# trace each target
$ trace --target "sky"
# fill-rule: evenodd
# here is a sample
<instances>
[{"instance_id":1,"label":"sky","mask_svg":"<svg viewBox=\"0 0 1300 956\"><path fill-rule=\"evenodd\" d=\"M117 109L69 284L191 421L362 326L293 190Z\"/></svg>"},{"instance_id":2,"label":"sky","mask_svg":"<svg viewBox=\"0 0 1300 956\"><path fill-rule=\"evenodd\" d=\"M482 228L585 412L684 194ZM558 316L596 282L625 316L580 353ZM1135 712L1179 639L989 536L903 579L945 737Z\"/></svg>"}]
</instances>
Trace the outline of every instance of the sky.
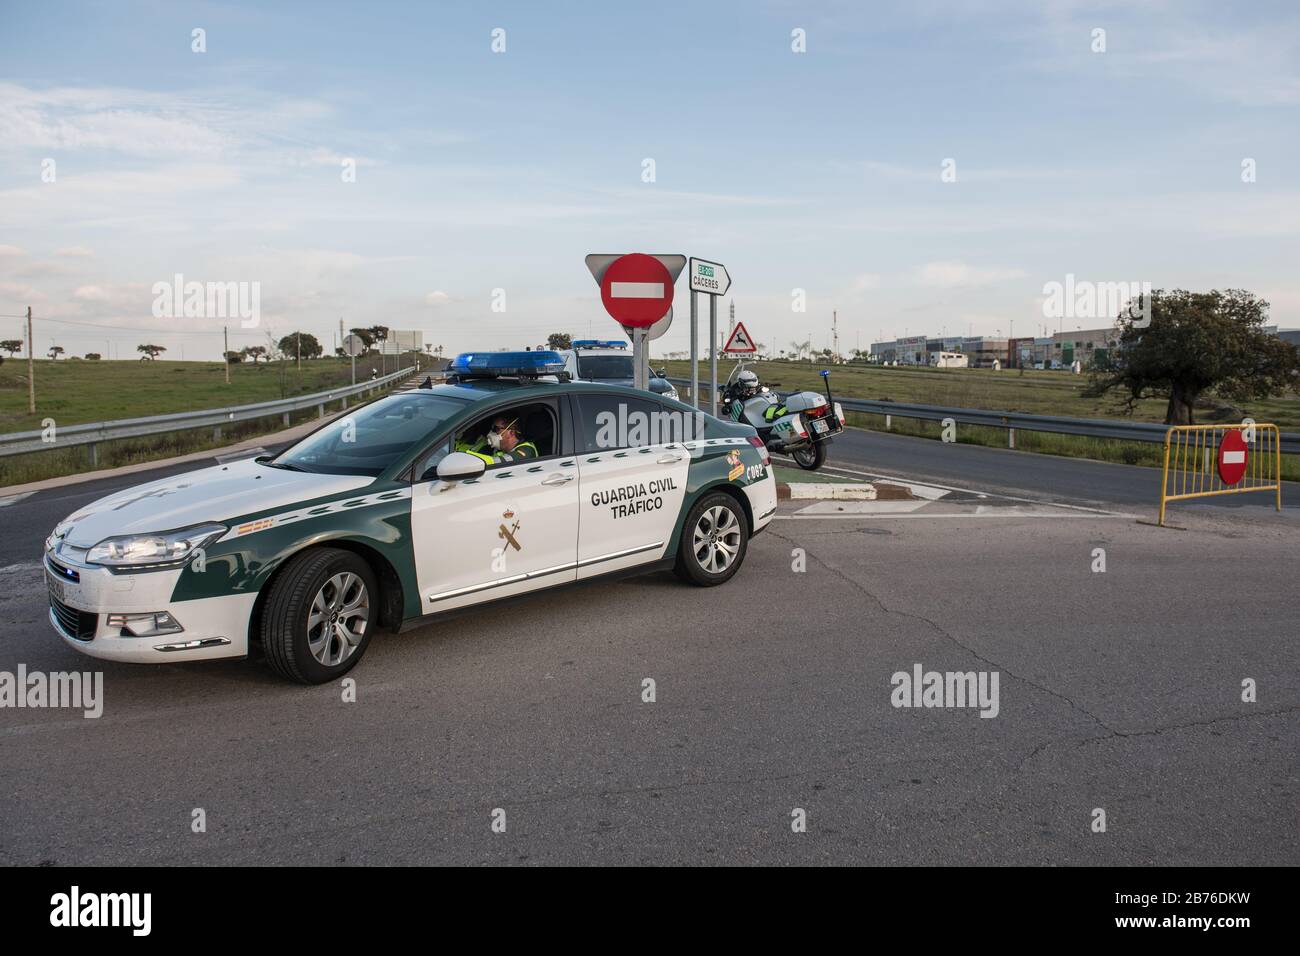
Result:
<instances>
[{"instance_id":1,"label":"sky","mask_svg":"<svg viewBox=\"0 0 1300 956\"><path fill-rule=\"evenodd\" d=\"M590 252L680 253L725 263L734 284L718 310L723 321L731 301L754 338L776 349L807 340L828 347L835 312L842 351L906 334L1026 335L1109 322L1044 317L1044 284L1067 280L1149 282L1156 288L1246 288L1269 300L1275 325L1300 328L1300 8L1293 3L1138 2L672 3L40 3L0 1L0 339L22 337L18 315L33 307L37 349L131 357L143 341L167 346L167 358L218 358L225 325L235 348L304 329L333 349L338 324L416 329L448 352L540 344L549 332L618 337L582 259ZM257 284L257 327L225 316L157 316L155 284L186 281ZM688 294L681 280L671 330L653 345L656 355L688 348Z\"/></svg>"}]
</instances>

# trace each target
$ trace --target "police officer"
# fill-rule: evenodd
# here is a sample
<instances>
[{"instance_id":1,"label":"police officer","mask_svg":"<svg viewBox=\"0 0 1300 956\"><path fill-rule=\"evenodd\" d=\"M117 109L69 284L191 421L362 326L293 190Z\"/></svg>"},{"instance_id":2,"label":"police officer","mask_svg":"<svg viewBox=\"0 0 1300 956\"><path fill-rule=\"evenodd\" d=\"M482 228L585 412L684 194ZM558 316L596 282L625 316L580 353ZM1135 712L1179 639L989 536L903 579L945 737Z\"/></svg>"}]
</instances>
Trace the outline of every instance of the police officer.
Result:
<instances>
[{"instance_id":1,"label":"police officer","mask_svg":"<svg viewBox=\"0 0 1300 956\"><path fill-rule=\"evenodd\" d=\"M496 464L538 457L539 453L535 444L525 439L520 432L517 419L511 419L504 416L498 416L487 433L472 445L462 445L458 443L457 450L461 450L482 459L488 464Z\"/></svg>"}]
</instances>

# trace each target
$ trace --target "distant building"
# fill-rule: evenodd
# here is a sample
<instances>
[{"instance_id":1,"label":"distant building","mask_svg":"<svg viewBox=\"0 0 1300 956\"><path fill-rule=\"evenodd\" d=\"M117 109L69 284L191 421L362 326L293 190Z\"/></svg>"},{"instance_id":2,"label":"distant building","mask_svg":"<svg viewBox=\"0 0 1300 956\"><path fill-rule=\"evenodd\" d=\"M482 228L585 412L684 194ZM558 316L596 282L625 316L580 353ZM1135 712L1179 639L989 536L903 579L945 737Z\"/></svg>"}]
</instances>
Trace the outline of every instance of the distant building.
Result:
<instances>
[{"instance_id":1,"label":"distant building","mask_svg":"<svg viewBox=\"0 0 1300 956\"><path fill-rule=\"evenodd\" d=\"M939 337L913 336L873 343L870 347L871 361L909 365L941 365L937 357L944 354L959 353L966 357L966 368L992 368L996 360L1003 368L1036 368L1069 370L1076 361L1084 372L1111 356L1118 347L1118 333L1114 325L1103 328L1062 331L1048 336L1005 339L979 336L963 337ZM1300 347L1300 329L1280 330L1275 326L1266 326L1264 331Z\"/></svg>"},{"instance_id":2,"label":"distant building","mask_svg":"<svg viewBox=\"0 0 1300 956\"><path fill-rule=\"evenodd\" d=\"M968 367L981 368L993 368L995 361L1004 366L1008 361L1008 340L978 336L963 338L961 351L967 358Z\"/></svg>"},{"instance_id":3,"label":"distant building","mask_svg":"<svg viewBox=\"0 0 1300 956\"><path fill-rule=\"evenodd\" d=\"M968 357L960 351L941 351L930 353L930 365L934 367L947 368L968 368Z\"/></svg>"}]
</instances>

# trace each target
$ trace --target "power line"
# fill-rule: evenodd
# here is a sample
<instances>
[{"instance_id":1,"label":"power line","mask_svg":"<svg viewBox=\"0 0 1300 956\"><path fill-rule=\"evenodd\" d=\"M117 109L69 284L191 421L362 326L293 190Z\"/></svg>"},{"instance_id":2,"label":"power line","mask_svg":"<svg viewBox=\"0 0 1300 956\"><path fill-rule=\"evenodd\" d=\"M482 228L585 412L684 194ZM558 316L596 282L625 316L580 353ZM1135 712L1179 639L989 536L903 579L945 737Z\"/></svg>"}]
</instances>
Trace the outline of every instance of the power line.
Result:
<instances>
[{"instance_id":1,"label":"power line","mask_svg":"<svg viewBox=\"0 0 1300 956\"><path fill-rule=\"evenodd\" d=\"M33 316L42 321L96 330L102 333L113 333L125 335L131 335L139 333L147 333L167 335L223 335L222 330L185 329L161 329L145 327L119 327L70 319L45 316ZM273 330L269 324L264 330L236 332L236 334L261 335L264 331Z\"/></svg>"}]
</instances>

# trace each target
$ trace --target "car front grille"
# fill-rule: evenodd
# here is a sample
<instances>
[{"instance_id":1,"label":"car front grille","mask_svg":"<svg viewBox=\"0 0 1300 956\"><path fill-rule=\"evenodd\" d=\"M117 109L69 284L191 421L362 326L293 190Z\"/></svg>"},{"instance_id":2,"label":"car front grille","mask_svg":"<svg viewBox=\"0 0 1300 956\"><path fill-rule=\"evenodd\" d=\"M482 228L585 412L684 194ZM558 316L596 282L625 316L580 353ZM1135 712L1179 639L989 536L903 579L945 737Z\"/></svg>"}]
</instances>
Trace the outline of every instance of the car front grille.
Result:
<instances>
[{"instance_id":1,"label":"car front grille","mask_svg":"<svg viewBox=\"0 0 1300 956\"><path fill-rule=\"evenodd\" d=\"M53 573L57 576L76 583L80 581L80 573L76 570L56 560L47 554L47 565Z\"/></svg>"},{"instance_id":2,"label":"car front grille","mask_svg":"<svg viewBox=\"0 0 1300 956\"><path fill-rule=\"evenodd\" d=\"M59 601L51 594L49 599L51 608L60 628L69 636L81 641L88 642L93 639L97 624L97 614L81 611L71 607Z\"/></svg>"}]
</instances>

